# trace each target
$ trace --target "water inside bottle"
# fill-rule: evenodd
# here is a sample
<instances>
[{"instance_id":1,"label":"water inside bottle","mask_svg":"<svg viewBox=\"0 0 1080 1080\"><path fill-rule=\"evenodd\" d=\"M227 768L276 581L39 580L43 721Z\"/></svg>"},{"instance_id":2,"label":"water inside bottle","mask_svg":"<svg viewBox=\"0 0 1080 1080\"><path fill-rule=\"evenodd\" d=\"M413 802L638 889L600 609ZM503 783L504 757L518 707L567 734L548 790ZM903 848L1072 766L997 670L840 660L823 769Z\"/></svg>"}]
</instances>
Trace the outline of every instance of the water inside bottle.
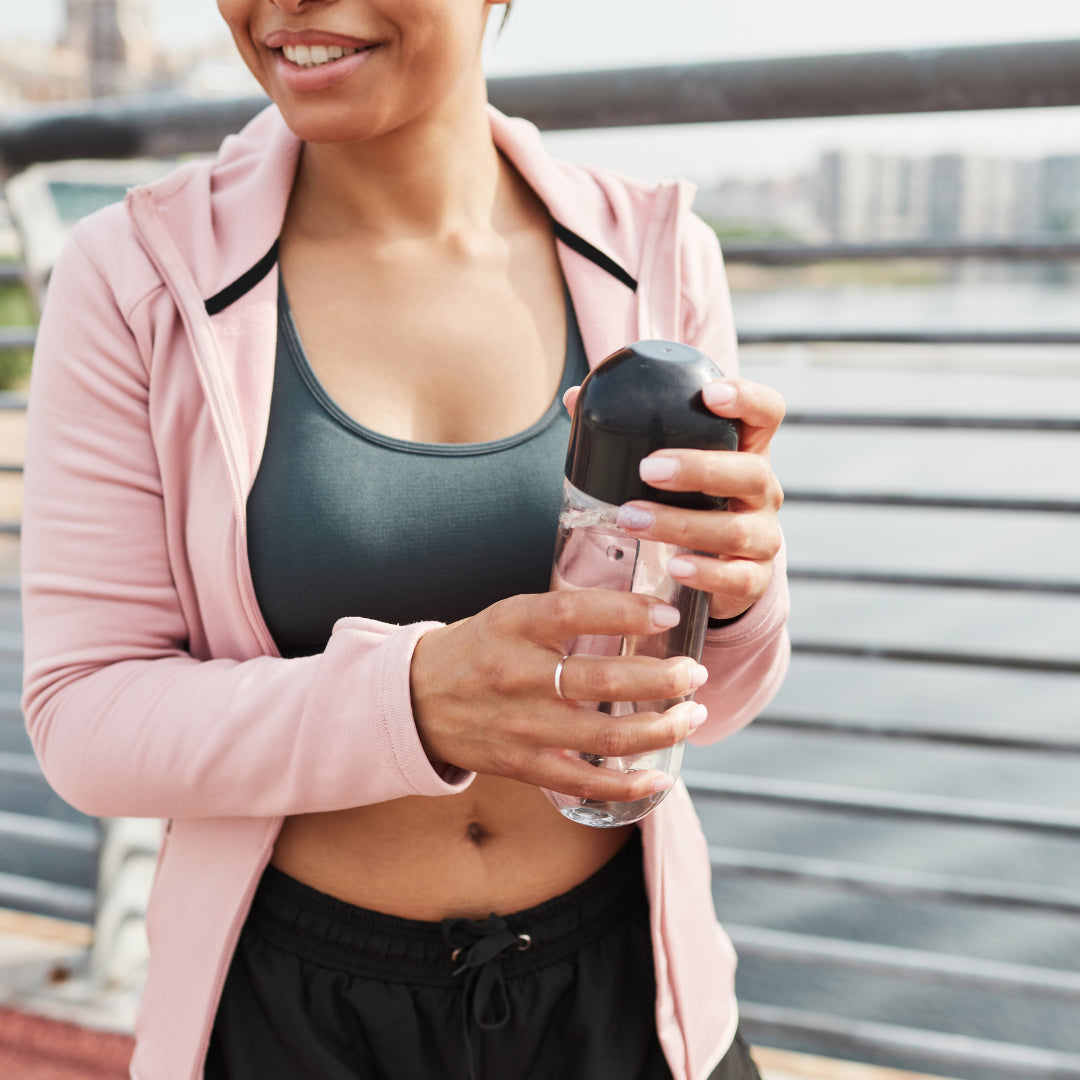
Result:
<instances>
[{"instance_id":1,"label":"water inside bottle","mask_svg":"<svg viewBox=\"0 0 1080 1080\"><path fill-rule=\"evenodd\" d=\"M568 644L566 653L608 656L653 656L664 658L684 654L699 659L704 640L708 597L673 580L665 571L668 560L686 549L653 541L641 541L620 529L614 521L618 508L592 498L568 485L557 534L552 589L607 588L657 597L681 611L678 626L654 635L624 636L581 635ZM549 798L566 818L595 827L616 827L639 820L664 799L666 791L631 802L608 802L584 799L548 792ZM650 753L619 758L580 754L588 763L625 772L656 770L677 778L685 746L681 744ZM616 717L639 711L662 712L690 696L651 701L584 703Z\"/></svg>"}]
</instances>

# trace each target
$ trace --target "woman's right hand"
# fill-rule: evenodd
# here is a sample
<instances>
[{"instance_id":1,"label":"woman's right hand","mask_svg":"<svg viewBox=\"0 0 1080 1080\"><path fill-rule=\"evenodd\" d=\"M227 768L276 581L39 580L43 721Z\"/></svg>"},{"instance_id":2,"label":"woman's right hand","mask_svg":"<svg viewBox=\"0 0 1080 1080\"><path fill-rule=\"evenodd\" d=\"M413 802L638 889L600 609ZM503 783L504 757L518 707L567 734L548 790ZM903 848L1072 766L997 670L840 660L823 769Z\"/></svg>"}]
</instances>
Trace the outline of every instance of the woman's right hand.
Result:
<instances>
[{"instance_id":1,"label":"woman's right hand","mask_svg":"<svg viewBox=\"0 0 1080 1080\"><path fill-rule=\"evenodd\" d=\"M570 751L608 757L632 755L675 745L706 720L705 708L693 702L681 702L662 713L641 711L615 717L578 702L616 701L643 702L683 697L704 683L707 671L690 658L570 656L559 679L563 700L556 695L555 670L569 643L581 635L646 635L662 632L679 622L677 610L653 598L611 590L587 589L518 596L498 602L474 616L427 633L417 643L411 667L411 694L416 725L428 759L476 772L499 775L576 797L607 801L632 801L668 788L672 779L657 771L625 772L593 766Z\"/></svg>"}]
</instances>

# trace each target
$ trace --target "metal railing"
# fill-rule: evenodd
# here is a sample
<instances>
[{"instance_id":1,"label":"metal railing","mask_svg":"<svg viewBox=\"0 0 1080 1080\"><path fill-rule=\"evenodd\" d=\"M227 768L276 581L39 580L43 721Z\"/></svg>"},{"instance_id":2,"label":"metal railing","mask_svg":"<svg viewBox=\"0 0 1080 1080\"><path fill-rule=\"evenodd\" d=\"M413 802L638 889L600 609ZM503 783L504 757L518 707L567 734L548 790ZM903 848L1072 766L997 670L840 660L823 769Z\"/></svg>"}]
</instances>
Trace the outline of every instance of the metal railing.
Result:
<instances>
[{"instance_id":1,"label":"metal railing","mask_svg":"<svg viewBox=\"0 0 1080 1080\"><path fill-rule=\"evenodd\" d=\"M491 80L494 103L550 129L1046 106L1080 105L1080 41L758 61ZM216 103L153 99L0 118L0 163L8 171L69 157L120 157L210 150L266 103L260 99ZM751 1037L899 1064L1031 1080L1080 1078L1080 1054L748 1000L742 1003L743 1024ZM971 913L1008 912L1076 921L1080 910L1075 889L744 848L713 843L709 851L718 880L741 879L831 890L845 897L932 904ZM799 810L838 820L907 821L1054 839L1080 857L1080 813L1009 803L744 776L694 768L685 777L698 802ZM1065 970L736 924L728 927L744 959L1010 995L1039 997L1080 1006L1080 976ZM755 725L769 734L986 753L1070 758L1080 752L1080 739L1049 733L977 731L832 714L824 699L804 716L773 707ZM1080 261L1080 239L825 245L727 244L724 253L729 264L792 266L840 260L921 259ZM794 640L795 663L822 659L976 672L1011 672L1022 678L1080 678L1080 654L1070 657L952 648L868 644L838 638ZM1080 435L1076 402L1063 402L1061 415L1032 418L796 410L787 419L788 428L845 430L856 441L872 430ZM816 583L1066 598L1080 597L1080 582L1004 575L801 566L795 551L790 574L794 587ZM1080 500L1070 497L999 497L797 487L785 493L788 505L1009 514L1080 515ZM759 331L739 335L744 346L829 343L1001 346L1080 345L1080 332L887 329L869 327L853 331ZM21 754L0 754L0 777L26 780L37 768ZM53 895L52 911L85 918L87 897ZM88 830L60 829L45 841L82 849L91 840ZM32 327L0 332L0 349L31 342ZM0 815L0 836L38 827ZM21 399L4 397L0 408L23 408Z\"/></svg>"}]
</instances>

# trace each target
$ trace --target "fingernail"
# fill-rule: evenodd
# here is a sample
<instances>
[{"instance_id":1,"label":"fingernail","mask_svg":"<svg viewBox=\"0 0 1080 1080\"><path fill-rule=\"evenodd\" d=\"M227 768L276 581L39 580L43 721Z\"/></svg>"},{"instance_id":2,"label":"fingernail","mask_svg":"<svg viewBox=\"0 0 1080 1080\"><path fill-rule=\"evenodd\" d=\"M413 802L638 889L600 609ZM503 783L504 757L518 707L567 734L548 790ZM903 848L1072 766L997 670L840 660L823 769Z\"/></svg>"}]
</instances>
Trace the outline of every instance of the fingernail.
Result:
<instances>
[{"instance_id":1,"label":"fingernail","mask_svg":"<svg viewBox=\"0 0 1080 1080\"><path fill-rule=\"evenodd\" d=\"M666 604L659 603L651 605L650 615L653 625L660 628L670 628L678 625L681 617L678 609Z\"/></svg>"},{"instance_id":2,"label":"fingernail","mask_svg":"<svg viewBox=\"0 0 1080 1080\"><path fill-rule=\"evenodd\" d=\"M619 526L629 531L642 531L650 529L654 524L655 519L652 513L642 508L629 505L625 505L619 508L616 521Z\"/></svg>"},{"instance_id":3,"label":"fingernail","mask_svg":"<svg viewBox=\"0 0 1080 1080\"><path fill-rule=\"evenodd\" d=\"M708 712L705 706L701 704L696 704L691 712L689 722L689 733L691 734L698 730L705 722L708 718Z\"/></svg>"},{"instance_id":4,"label":"fingernail","mask_svg":"<svg viewBox=\"0 0 1080 1080\"><path fill-rule=\"evenodd\" d=\"M675 578L687 578L691 577L696 573L697 567L695 563L688 559L680 557L673 557L667 562L666 567L668 573Z\"/></svg>"},{"instance_id":5,"label":"fingernail","mask_svg":"<svg viewBox=\"0 0 1080 1080\"><path fill-rule=\"evenodd\" d=\"M731 383L719 381L707 384L702 390L702 398L706 405L719 407L733 403L737 396L737 390Z\"/></svg>"},{"instance_id":6,"label":"fingernail","mask_svg":"<svg viewBox=\"0 0 1080 1080\"><path fill-rule=\"evenodd\" d=\"M658 794L671 788L675 780L670 776L665 775L652 782L651 789L652 794Z\"/></svg>"},{"instance_id":7,"label":"fingernail","mask_svg":"<svg viewBox=\"0 0 1080 1080\"><path fill-rule=\"evenodd\" d=\"M679 471L679 463L677 459L672 457L651 457L640 460L639 468L639 476L645 483L661 482L673 479Z\"/></svg>"},{"instance_id":8,"label":"fingernail","mask_svg":"<svg viewBox=\"0 0 1080 1080\"><path fill-rule=\"evenodd\" d=\"M709 675L707 668L700 664L696 664L690 675L690 684L695 689L703 685L707 682Z\"/></svg>"}]
</instances>

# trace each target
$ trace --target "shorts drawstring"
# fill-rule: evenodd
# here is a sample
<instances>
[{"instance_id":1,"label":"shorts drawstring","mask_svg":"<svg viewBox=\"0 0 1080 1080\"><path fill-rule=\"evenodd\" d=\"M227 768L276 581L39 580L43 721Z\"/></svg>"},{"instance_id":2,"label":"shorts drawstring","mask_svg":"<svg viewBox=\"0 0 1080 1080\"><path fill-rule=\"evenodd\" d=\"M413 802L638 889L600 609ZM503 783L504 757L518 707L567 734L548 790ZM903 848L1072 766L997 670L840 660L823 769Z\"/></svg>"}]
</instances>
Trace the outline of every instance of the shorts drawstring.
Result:
<instances>
[{"instance_id":1,"label":"shorts drawstring","mask_svg":"<svg viewBox=\"0 0 1080 1080\"><path fill-rule=\"evenodd\" d=\"M493 914L483 921L460 918L443 919L441 923L443 938L451 950L451 961L458 965L452 973L456 976L466 972L464 992L463 1030L470 1080L476 1079L470 1033L470 1017L482 1031L492 1031L504 1027L511 1019L511 1007L500 962L509 950L523 951L532 944L529 935L515 933L504 918Z\"/></svg>"}]
</instances>

